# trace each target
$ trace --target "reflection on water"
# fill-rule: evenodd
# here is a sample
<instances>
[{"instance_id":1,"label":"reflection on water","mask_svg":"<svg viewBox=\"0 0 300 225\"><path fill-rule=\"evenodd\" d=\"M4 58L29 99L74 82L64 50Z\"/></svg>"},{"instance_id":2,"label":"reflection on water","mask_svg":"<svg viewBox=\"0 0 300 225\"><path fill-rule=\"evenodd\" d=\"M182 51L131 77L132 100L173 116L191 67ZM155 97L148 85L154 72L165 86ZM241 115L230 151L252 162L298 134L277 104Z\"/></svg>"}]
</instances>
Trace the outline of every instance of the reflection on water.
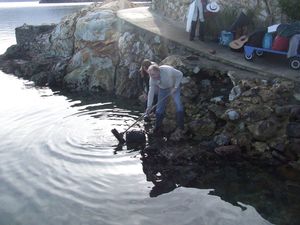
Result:
<instances>
[{"instance_id":1,"label":"reflection on water","mask_svg":"<svg viewBox=\"0 0 300 225\"><path fill-rule=\"evenodd\" d=\"M146 175L146 179L154 184L150 192L150 196L156 197L164 193L168 193L179 187L186 187L195 188L203 190L209 190L208 195L218 196L224 201L234 206L238 207L242 211L246 211L250 208L254 207L262 217L275 224L282 225L296 225L300 224L300 211L299 180L300 176L295 173L292 180L286 180L286 177L281 176L281 172L270 168L259 168L244 161L232 161L222 160L213 162L199 163L191 163L190 166L184 165L170 165L168 162L156 157L154 152L152 156L147 154L142 158L143 164L143 170ZM203 207L209 207L204 203Z\"/></svg>"}]
</instances>

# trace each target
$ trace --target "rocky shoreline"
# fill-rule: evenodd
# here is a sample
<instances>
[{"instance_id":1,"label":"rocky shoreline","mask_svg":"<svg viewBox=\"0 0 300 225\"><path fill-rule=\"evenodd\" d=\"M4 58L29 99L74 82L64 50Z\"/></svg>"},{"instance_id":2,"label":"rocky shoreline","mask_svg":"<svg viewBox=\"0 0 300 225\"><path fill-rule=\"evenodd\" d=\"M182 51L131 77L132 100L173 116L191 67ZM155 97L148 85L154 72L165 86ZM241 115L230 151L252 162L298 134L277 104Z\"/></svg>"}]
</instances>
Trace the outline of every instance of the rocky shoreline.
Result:
<instances>
[{"instance_id":1,"label":"rocky shoreline","mask_svg":"<svg viewBox=\"0 0 300 225\"><path fill-rule=\"evenodd\" d=\"M12 46L0 57L0 68L6 73L34 81L37 86L46 86L64 89L73 92L106 92L111 94L128 98L137 98L140 92L138 73L141 61L145 58L158 62L171 65L183 71L184 75L182 90L182 97L185 110L185 142L180 148L168 142L155 142L149 147L145 149L143 153L157 152L156 156L171 163L177 164L202 163L220 158L250 161L255 164L273 166L280 168L284 166L296 171L300 171L300 105L294 95L295 86L293 82L281 79L267 80L246 80L226 69L221 70L208 63L193 51L161 37L138 29L118 19L115 13L121 8L136 7L133 3L126 1L108 1L103 4L95 3L77 13L67 16L58 24L36 26L24 25L16 29L17 45ZM171 101L164 123L166 138L175 129L173 105Z\"/></svg>"}]
</instances>

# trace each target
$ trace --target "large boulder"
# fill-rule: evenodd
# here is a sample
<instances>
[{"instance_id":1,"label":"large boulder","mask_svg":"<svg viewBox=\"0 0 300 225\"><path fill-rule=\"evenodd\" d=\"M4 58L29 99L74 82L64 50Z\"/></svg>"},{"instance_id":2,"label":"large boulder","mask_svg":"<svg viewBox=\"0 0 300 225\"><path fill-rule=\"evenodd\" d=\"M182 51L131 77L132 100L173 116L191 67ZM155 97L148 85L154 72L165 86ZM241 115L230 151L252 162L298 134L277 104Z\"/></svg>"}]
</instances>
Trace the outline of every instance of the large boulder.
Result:
<instances>
[{"instance_id":1,"label":"large boulder","mask_svg":"<svg viewBox=\"0 0 300 225\"><path fill-rule=\"evenodd\" d=\"M76 49L81 49L85 47L88 43L95 42L103 42L111 39L115 40L117 36L117 33L113 26L117 20L115 14L112 10L99 10L100 11L87 13L83 16L78 18L76 24L74 35L75 41L75 45Z\"/></svg>"},{"instance_id":2,"label":"large boulder","mask_svg":"<svg viewBox=\"0 0 300 225\"><path fill-rule=\"evenodd\" d=\"M66 17L59 23L51 34L50 39L51 43L50 50L51 54L58 56L69 57L73 55L74 51L74 35L76 23L76 21L79 15L75 14L72 14Z\"/></svg>"},{"instance_id":3,"label":"large boulder","mask_svg":"<svg viewBox=\"0 0 300 225\"><path fill-rule=\"evenodd\" d=\"M189 128L195 136L194 139L199 140L203 139L203 138L211 136L215 131L216 127L216 123L213 119L206 117L190 122L189 127Z\"/></svg>"},{"instance_id":4,"label":"large boulder","mask_svg":"<svg viewBox=\"0 0 300 225\"><path fill-rule=\"evenodd\" d=\"M104 90L110 92L114 91L114 81L115 67L112 61L109 57L105 57L101 58L91 56L92 52L85 49L76 54L71 61L70 67L72 68L69 73L65 76L64 81L64 86L68 87L71 91L73 88L78 91L82 90L83 91L99 91Z\"/></svg>"},{"instance_id":5,"label":"large boulder","mask_svg":"<svg viewBox=\"0 0 300 225\"><path fill-rule=\"evenodd\" d=\"M69 73L64 77L63 83L66 88L71 91L88 91L88 86L92 69L91 67L84 67L84 69L80 68L76 69Z\"/></svg>"},{"instance_id":6,"label":"large boulder","mask_svg":"<svg viewBox=\"0 0 300 225\"><path fill-rule=\"evenodd\" d=\"M247 125L250 132L256 140L263 141L265 141L274 137L284 134L283 132L280 132L281 124L277 123L278 122L272 119L268 119Z\"/></svg>"},{"instance_id":7,"label":"large boulder","mask_svg":"<svg viewBox=\"0 0 300 225\"><path fill-rule=\"evenodd\" d=\"M287 126L287 130L286 131L288 136L294 138L300 138L300 123L292 122L293 123L289 123Z\"/></svg>"},{"instance_id":8,"label":"large boulder","mask_svg":"<svg viewBox=\"0 0 300 225\"><path fill-rule=\"evenodd\" d=\"M62 46L72 45L73 49L73 55L67 70L68 74L64 80L64 85L70 88L77 86L76 89L94 91L106 91L111 92L115 90L122 95L124 94L119 90L124 88L115 85L118 84L125 84L126 82L120 82L118 77L124 77L121 75L116 77L116 68L119 63L118 38L119 34L116 28L116 12L121 6L117 6L119 1L110 2L112 1L102 4L95 4L87 9L80 12L79 15L67 18L72 26L73 34L71 42L60 42ZM124 1L123 7L130 7L131 5L126 1ZM76 83L76 73L78 76L78 80ZM71 22L76 20L76 24ZM89 74L85 74L87 70ZM74 86L74 82L77 84Z\"/></svg>"},{"instance_id":9,"label":"large boulder","mask_svg":"<svg viewBox=\"0 0 300 225\"><path fill-rule=\"evenodd\" d=\"M25 45L31 42L36 39L39 35L52 32L52 30L57 26L54 24L49 24L51 25L44 24L46 25L40 25L36 26L24 24L24 25L21 26L16 28L15 31L17 45Z\"/></svg>"}]
</instances>

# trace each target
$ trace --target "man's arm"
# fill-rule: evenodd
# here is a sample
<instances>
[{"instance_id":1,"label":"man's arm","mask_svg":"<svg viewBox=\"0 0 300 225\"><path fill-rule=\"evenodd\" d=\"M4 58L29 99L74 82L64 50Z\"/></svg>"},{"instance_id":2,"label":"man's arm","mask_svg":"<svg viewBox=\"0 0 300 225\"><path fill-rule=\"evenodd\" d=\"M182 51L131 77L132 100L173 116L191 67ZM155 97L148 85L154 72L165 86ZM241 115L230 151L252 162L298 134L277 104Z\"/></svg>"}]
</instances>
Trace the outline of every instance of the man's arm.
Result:
<instances>
[{"instance_id":1,"label":"man's arm","mask_svg":"<svg viewBox=\"0 0 300 225\"><path fill-rule=\"evenodd\" d=\"M180 71L174 68L173 74L175 78L175 84L174 88L178 89L177 88L179 87L183 77L183 73Z\"/></svg>"},{"instance_id":2,"label":"man's arm","mask_svg":"<svg viewBox=\"0 0 300 225\"><path fill-rule=\"evenodd\" d=\"M153 100L155 92L155 83L151 77L149 80L149 89L147 102L147 106L146 113L150 113L150 109L152 108Z\"/></svg>"}]
</instances>

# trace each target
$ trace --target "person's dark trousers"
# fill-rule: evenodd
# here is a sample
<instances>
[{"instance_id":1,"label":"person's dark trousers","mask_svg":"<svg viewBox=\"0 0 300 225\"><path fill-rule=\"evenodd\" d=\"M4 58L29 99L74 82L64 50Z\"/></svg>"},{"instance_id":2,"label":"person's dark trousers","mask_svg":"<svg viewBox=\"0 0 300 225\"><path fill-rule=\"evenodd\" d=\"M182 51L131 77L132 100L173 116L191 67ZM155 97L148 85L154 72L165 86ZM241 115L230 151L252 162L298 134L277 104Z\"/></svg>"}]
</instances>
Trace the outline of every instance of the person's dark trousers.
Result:
<instances>
[{"instance_id":1,"label":"person's dark trousers","mask_svg":"<svg viewBox=\"0 0 300 225\"><path fill-rule=\"evenodd\" d=\"M205 29L205 22L200 22L199 33L199 40L204 41Z\"/></svg>"},{"instance_id":2,"label":"person's dark trousers","mask_svg":"<svg viewBox=\"0 0 300 225\"><path fill-rule=\"evenodd\" d=\"M156 118L154 130L157 131L161 129L162 128L162 124L164 116L165 115L156 112Z\"/></svg>"},{"instance_id":3,"label":"person's dark trousers","mask_svg":"<svg viewBox=\"0 0 300 225\"><path fill-rule=\"evenodd\" d=\"M192 41L194 40L195 36L196 29L197 21L192 21L190 33L190 37L189 40Z\"/></svg>"},{"instance_id":4,"label":"person's dark trousers","mask_svg":"<svg viewBox=\"0 0 300 225\"><path fill-rule=\"evenodd\" d=\"M184 113L183 111L179 111L177 112L176 113L176 120L178 128L182 129L183 131L184 127Z\"/></svg>"}]
</instances>

